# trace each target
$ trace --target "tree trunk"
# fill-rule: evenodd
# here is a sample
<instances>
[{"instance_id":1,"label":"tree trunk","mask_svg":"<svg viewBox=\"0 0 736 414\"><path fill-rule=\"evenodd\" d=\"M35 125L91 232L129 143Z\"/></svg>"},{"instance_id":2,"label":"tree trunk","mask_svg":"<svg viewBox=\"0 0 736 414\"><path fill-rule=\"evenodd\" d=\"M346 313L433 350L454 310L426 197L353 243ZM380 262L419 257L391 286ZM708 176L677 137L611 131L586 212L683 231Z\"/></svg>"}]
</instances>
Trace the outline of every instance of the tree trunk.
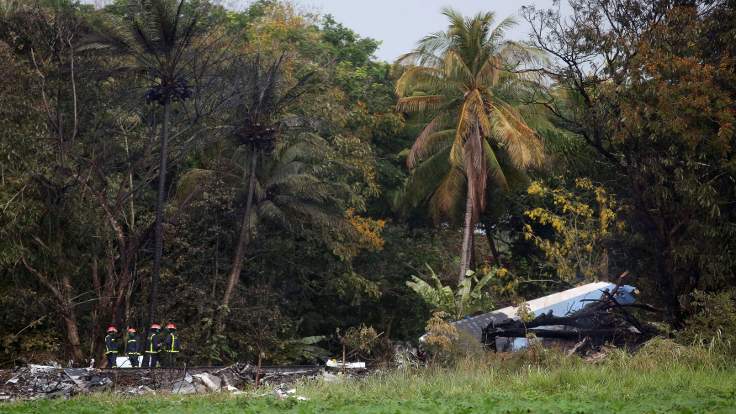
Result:
<instances>
[{"instance_id":1,"label":"tree trunk","mask_svg":"<svg viewBox=\"0 0 736 414\"><path fill-rule=\"evenodd\" d=\"M470 256L469 269L473 270L477 268L478 267L476 247L475 241L474 232L471 234L470 243Z\"/></svg>"},{"instance_id":2,"label":"tree trunk","mask_svg":"<svg viewBox=\"0 0 736 414\"><path fill-rule=\"evenodd\" d=\"M126 328L130 326L137 326L131 322L131 302L132 298L133 286L135 282L131 276L131 282L126 289L124 304L123 318L124 324L120 326Z\"/></svg>"},{"instance_id":3,"label":"tree trunk","mask_svg":"<svg viewBox=\"0 0 736 414\"><path fill-rule=\"evenodd\" d=\"M73 358L77 362L81 362L83 358L80 341L78 326L73 304L72 285L71 281L68 275L61 276L60 281L60 285L53 283L49 277L32 266L26 261L25 257L21 257L21 262L30 273L37 277L38 281L49 289L53 296L56 309L64 320L65 326L67 333L67 338Z\"/></svg>"},{"instance_id":4,"label":"tree trunk","mask_svg":"<svg viewBox=\"0 0 736 414\"><path fill-rule=\"evenodd\" d=\"M228 281L221 304L222 309L219 313L218 333L223 331L224 325L224 317L228 311L228 307L233 293L238 283L242 269L245 252L250 239L250 219L256 182L255 176L257 159L257 152L253 149L250 162L250 166L248 192L246 206L243 216L240 232L235 254L234 253L230 274L229 272Z\"/></svg>"},{"instance_id":5,"label":"tree trunk","mask_svg":"<svg viewBox=\"0 0 736 414\"><path fill-rule=\"evenodd\" d=\"M127 135L125 132L124 136L124 140L126 156L128 160L128 185L131 192L134 191L134 187L132 167L132 163L130 159L130 153ZM130 215L129 226L131 229L135 229L135 207L134 203L135 197L131 196L129 198Z\"/></svg>"},{"instance_id":6,"label":"tree trunk","mask_svg":"<svg viewBox=\"0 0 736 414\"><path fill-rule=\"evenodd\" d=\"M260 385L261 372L262 366L262 361L263 353L259 351L259 355L258 357L256 374L255 381L255 386L254 384L255 389L258 389Z\"/></svg>"},{"instance_id":7,"label":"tree trunk","mask_svg":"<svg viewBox=\"0 0 736 414\"><path fill-rule=\"evenodd\" d=\"M655 281L658 293L665 306L666 313L666 317L671 324L676 327L681 327L683 318L680 304L678 298L677 290L674 285L676 278L674 262L671 255L672 248L666 237L662 237L662 246L658 248L655 254L658 270Z\"/></svg>"},{"instance_id":8,"label":"tree trunk","mask_svg":"<svg viewBox=\"0 0 736 414\"><path fill-rule=\"evenodd\" d=\"M463 236L462 250L461 254L460 271L458 283L462 282L465 278L470 265L472 244L471 239L473 236L474 225L473 220L473 207L472 198L468 190L466 201L466 207L464 223Z\"/></svg>"},{"instance_id":9,"label":"tree trunk","mask_svg":"<svg viewBox=\"0 0 736 414\"><path fill-rule=\"evenodd\" d=\"M99 320L102 307L102 289L98 271L98 261L96 257L93 257L91 267L91 272L92 284L97 300L91 313L91 329L89 337L89 355L93 357L95 354L96 347L98 342L97 339L97 331L99 324Z\"/></svg>"},{"instance_id":10,"label":"tree trunk","mask_svg":"<svg viewBox=\"0 0 736 414\"><path fill-rule=\"evenodd\" d=\"M73 358L76 363L82 362L84 357L82 352L77 320L72 297L72 284L69 276L65 274L62 278L62 282L64 301L61 305L62 307L62 314L67 332L67 336L70 348Z\"/></svg>"},{"instance_id":11,"label":"tree trunk","mask_svg":"<svg viewBox=\"0 0 736 414\"><path fill-rule=\"evenodd\" d=\"M155 233L155 254L151 282L148 315L148 321L149 327L154 321L156 316L155 312L157 305L158 288L160 277L162 255L163 253L163 212L165 203L167 159L168 130L170 113L170 103L167 102L164 106L164 117L162 126L160 156L157 205L156 206Z\"/></svg>"},{"instance_id":12,"label":"tree trunk","mask_svg":"<svg viewBox=\"0 0 736 414\"><path fill-rule=\"evenodd\" d=\"M122 326L125 316L125 300L131 289L131 276L129 268L127 268L127 263L123 263L119 280L112 304L111 315L111 323L117 326Z\"/></svg>"},{"instance_id":13,"label":"tree trunk","mask_svg":"<svg viewBox=\"0 0 736 414\"><path fill-rule=\"evenodd\" d=\"M81 344L76 316L72 307L65 310L63 316L64 322L67 333L67 337L74 362L78 364L84 361L83 354L81 348Z\"/></svg>"},{"instance_id":14,"label":"tree trunk","mask_svg":"<svg viewBox=\"0 0 736 414\"><path fill-rule=\"evenodd\" d=\"M344 343L342 346L342 374L345 375L346 373L346 346Z\"/></svg>"},{"instance_id":15,"label":"tree trunk","mask_svg":"<svg viewBox=\"0 0 736 414\"><path fill-rule=\"evenodd\" d=\"M494 263L493 264L497 266L501 266L500 257L495 241L491 232L492 226L486 221L483 223L484 227L486 236Z\"/></svg>"}]
</instances>

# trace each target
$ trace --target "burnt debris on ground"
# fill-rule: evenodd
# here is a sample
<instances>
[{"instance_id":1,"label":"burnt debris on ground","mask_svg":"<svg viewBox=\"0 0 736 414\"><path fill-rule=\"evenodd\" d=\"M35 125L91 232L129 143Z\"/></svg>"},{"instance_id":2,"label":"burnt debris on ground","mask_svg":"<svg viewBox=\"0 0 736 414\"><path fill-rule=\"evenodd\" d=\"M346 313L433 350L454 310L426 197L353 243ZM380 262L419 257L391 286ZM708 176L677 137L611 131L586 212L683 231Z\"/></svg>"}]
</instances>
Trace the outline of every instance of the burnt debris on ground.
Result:
<instances>
[{"instance_id":1,"label":"burnt debris on ground","mask_svg":"<svg viewBox=\"0 0 736 414\"><path fill-rule=\"evenodd\" d=\"M112 383L112 379L97 370L81 368L68 368L64 369L54 365L29 365L12 371L12 375L0 388L0 400L55 398L61 397L66 398L77 394L108 390Z\"/></svg>"},{"instance_id":2,"label":"burnt debris on ground","mask_svg":"<svg viewBox=\"0 0 736 414\"><path fill-rule=\"evenodd\" d=\"M34 400L38 399L67 398L78 395L104 391L130 395L140 395L160 393L167 394L202 394L216 392L242 393L247 389L253 390L258 374L260 385L274 389L274 393L278 398L297 397L293 392L293 384L300 380L323 380L327 382L333 382L341 380L343 374L324 366L302 366L262 367L259 372L255 365L244 363L238 363L230 366L180 369L120 369L62 368L58 365L30 365L12 370L0 371L0 401ZM366 375L368 370L349 370L346 375L351 377Z\"/></svg>"}]
</instances>

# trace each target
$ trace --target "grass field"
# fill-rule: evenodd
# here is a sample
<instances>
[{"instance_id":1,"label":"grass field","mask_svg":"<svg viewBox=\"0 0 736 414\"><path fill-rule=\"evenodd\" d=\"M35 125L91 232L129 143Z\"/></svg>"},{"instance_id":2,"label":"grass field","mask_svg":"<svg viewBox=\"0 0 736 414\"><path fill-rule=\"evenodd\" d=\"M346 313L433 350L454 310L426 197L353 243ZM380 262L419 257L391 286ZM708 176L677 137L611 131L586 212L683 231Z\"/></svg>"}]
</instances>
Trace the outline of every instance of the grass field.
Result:
<instances>
[{"instance_id":1,"label":"grass field","mask_svg":"<svg viewBox=\"0 0 736 414\"><path fill-rule=\"evenodd\" d=\"M310 401L280 400L270 397L216 395L183 397L170 396L124 397L109 394L84 397L66 401L39 401L0 406L0 412L9 413L188 413L427 413L736 413L736 370L729 364L704 352L673 346L667 341L632 357L616 352L601 364L588 364L576 359L548 356L533 359L521 357L510 361L484 360L463 361L455 367L379 373L367 379L335 384L316 382L297 385L298 394L308 397Z\"/></svg>"}]
</instances>

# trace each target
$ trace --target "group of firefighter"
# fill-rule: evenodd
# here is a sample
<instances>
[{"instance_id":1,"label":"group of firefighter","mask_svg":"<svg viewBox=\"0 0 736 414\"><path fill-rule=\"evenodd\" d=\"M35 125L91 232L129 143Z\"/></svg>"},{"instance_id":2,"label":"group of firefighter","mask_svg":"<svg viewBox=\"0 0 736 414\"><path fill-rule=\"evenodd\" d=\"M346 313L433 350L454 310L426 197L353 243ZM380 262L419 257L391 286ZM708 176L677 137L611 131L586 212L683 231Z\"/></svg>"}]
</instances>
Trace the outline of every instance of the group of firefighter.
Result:
<instances>
[{"instance_id":1,"label":"group of firefighter","mask_svg":"<svg viewBox=\"0 0 736 414\"><path fill-rule=\"evenodd\" d=\"M147 337L142 340L134 327L127 328L127 336L124 340L124 345L121 350L122 338L118 338L118 329L112 324L107 329L105 339L105 352L108 368L117 368L117 357L123 353L128 357L131 367L138 368L141 355L143 358L140 367L147 368L155 368L159 366L167 368L176 366L176 357L181 350L175 323L168 323L165 327L165 332L162 332L161 327L158 323L153 323Z\"/></svg>"}]
</instances>

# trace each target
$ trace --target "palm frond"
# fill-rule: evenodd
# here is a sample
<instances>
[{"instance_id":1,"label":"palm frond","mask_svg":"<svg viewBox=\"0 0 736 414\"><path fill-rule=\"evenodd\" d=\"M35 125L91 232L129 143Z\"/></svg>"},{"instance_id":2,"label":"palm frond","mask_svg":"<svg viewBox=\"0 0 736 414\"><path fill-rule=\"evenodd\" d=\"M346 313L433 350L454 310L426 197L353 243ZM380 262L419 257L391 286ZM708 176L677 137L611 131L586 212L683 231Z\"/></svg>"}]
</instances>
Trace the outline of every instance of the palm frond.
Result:
<instances>
[{"instance_id":1,"label":"palm frond","mask_svg":"<svg viewBox=\"0 0 736 414\"><path fill-rule=\"evenodd\" d=\"M405 186L404 197L404 203L414 208L425 203L431 196L443 178L451 168L449 160L451 147L440 151L420 164L414 169Z\"/></svg>"},{"instance_id":2,"label":"palm frond","mask_svg":"<svg viewBox=\"0 0 736 414\"><path fill-rule=\"evenodd\" d=\"M493 123L493 128L491 136L498 141L509 155L510 159L517 167L522 169L538 167L542 164L544 158L543 145L538 135L523 120L517 110L502 102L498 101L491 104L491 108Z\"/></svg>"},{"instance_id":3,"label":"palm frond","mask_svg":"<svg viewBox=\"0 0 736 414\"><path fill-rule=\"evenodd\" d=\"M507 66L511 70L516 69L521 66L527 66L532 65L536 67L548 62L548 57L544 51L524 43L513 41L504 41L500 46L497 54ZM538 74L533 72L527 72L533 74Z\"/></svg>"},{"instance_id":4,"label":"palm frond","mask_svg":"<svg viewBox=\"0 0 736 414\"><path fill-rule=\"evenodd\" d=\"M325 150L324 146L320 143L315 142L299 141L299 142L286 146L283 150L274 154L276 159L282 164L287 164L298 161L310 162L319 161L324 158Z\"/></svg>"},{"instance_id":5,"label":"palm frond","mask_svg":"<svg viewBox=\"0 0 736 414\"><path fill-rule=\"evenodd\" d=\"M266 200L258 204L257 209L257 216L263 219L269 221L274 222L279 225L285 227L289 227L289 221L286 215L282 209L278 207L275 203L269 200Z\"/></svg>"},{"instance_id":6,"label":"palm frond","mask_svg":"<svg viewBox=\"0 0 736 414\"><path fill-rule=\"evenodd\" d=\"M502 72L502 61L499 56L493 56L488 59L485 62L481 67L476 77L477 83L491 88L497 85Z\"/></svg>"},{"instance_id":7,"label":"palm frond","mask_svg":"<svg viewBox=\"0 0 736 414\"><path fill-rule=\"evenodd\" d=\"M444 218L454 221L459 221L464 205L463 201L466 190L466 177L460 169L452 167L443 177L441 181L432 194L429 202L430 214L436 224Z\"/></svg>"},{"instance_id":8,"label":"palm frond","mask_svg":"<svg viewBox=\"0 0 736 414\"><path fill-rule=\"evenodd\" d=\"M417 89L417 85L425 85L431 87L436 87L441 84L443 75L442 71L430 67L414 66L407 68L398 80L397 79L395 90L397 95L403 97L409 93L409 88Z\"/></svg>"},{"instance_id":9,"label":"palm frond","mask_svg":"<svg viewBox=\"0 0 736 414\"><path fill-rule=\"evenodd\" d=\"M417 56L416 63L420 65L435 64L439 61L435 57L442 55L447 48L451 46L452 40L448 35L448 33L439 31L426 36L418 42L416 50Z\"/></svg>"},{"instance_id":10,"label":"palm frond","mask_svg":"<svg viewBox=\"0 0 736 414\"><path fill-rule=\"evenodd\" d=\"M429 95L425 96L413 96L400 98L397 104L397 110L401 112L414 113L418 113L432 111L440 109L442 106L444 101L444 97L440 95Z\"/></svg>"},{"instance_id":11,"label":"palm frond","mask_svg":"<svg viewBox=\"0 0 736 414\"><path fill-rule=\"evenodd\" d=\"M492 45L498 45L502 43L506 36L508 30L519 24L513 16L508 16L496 25L490 33L487 39L487 44Z\"/></svg>"},{"instance_id":12,"label":"palm frond","mask_svg":"<svg viewBox=\"0 0 736 414\"><path fill-rule=\"evenodd\" d=\"M471 83L474 77L472 69L459 53L457 50L451 49L446 51L444 58L444 69L445 79L450 80L460 85L467 85Z\"/></svg>"},{"instance_id":13,"label":"palm frond","mask_svg":"<svg viewBox=\"0 0 736 414\"><path fill-rule=\"evenodd\" d=\"M452 145L455 137L455 129L444 129L444 130L433 132L427 135L421 142L417 140L411 149L407 158L407 166L412 169L417 167L420 161L424 160L427 156L432 156L438 152Z\"/></svg>"},{"instance_id":14,"label":"palm frond","mask_svg":"<svg viewBox=\"0 0 736 414\"><path fill-rule=\"evenodd\" d=\"M507 177L509 170L509 166L501 163L497 157L496 153L487 140L483 140L483 151L486 158L487 172L488 176L496 186L498 188L505 191L509 188L509 183ZM513 170L517 170L514 167Z\"/></svg>"},{"instance_id":15,"label":"palm frond","mask_svg":"<svg viewBox=\"0 0 736 414\"><path fill-rule=\"evenodd\" d=\"M397 59L395 63L402 66L414 66L433 67L440 68L442 63L442 58L433 54L427 53L420 50L416 50L400 55Z\"/></svg>"},{"instance_id":16,"label":"palm frond","mask_svg":"<svg viewBox=\"0 0 736 414\"><path fill-rule=\"evenodd\" d=\"M294 177L302 175L310 175L304 173L304 170L308 168L308 164L297 160L282 164L280 163L270 171L267 178L264 179L265 183L263 184L267 187L282 185L289 182Z\"/></svg>"}]
</instances>

